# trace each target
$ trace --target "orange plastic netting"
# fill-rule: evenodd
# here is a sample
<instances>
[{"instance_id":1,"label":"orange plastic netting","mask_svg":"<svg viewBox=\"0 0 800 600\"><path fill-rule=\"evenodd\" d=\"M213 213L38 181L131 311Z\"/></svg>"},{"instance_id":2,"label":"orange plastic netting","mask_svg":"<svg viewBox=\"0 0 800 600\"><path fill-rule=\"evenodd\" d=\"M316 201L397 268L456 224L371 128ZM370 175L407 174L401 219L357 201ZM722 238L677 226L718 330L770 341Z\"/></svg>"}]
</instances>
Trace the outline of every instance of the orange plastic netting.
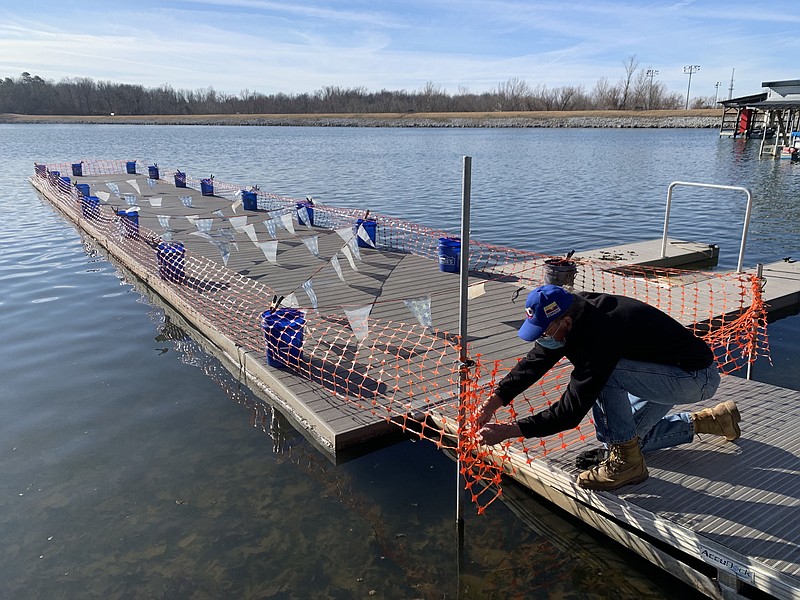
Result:
<instances>
[{"instance_id":1,"label":"orange plastic netting","mask_svg":"<svg viewBox=\"0 0 800 600\"><path fill-rule=\"evenodd\" d=\"M517 354L493 355L492 344L468 343L469 366L460 364L460 339L450 321L445 329L435 326L430 303L452 293L452 287L387 293L389 277L406 255L437 262L441 256L439 242L449 234L385 215L366 215L361 211L275 195L171 170L148 169L148 178L130 161L87 161L36 166L32 183L57 207L147 283L155 280L168 285L172 296L191 309L190 316L228 337L245 351L274 357L272 363L315 385L315 393L329 396L332 406L344 402L361 412L386 419L413 434L459 453L468 491L481 512L501 493L501 474L514 469L512 458L529 462L591 440L595 431L589 418L577 428L549 438L511 441L488 449L475 443L475 411L494 385L516 364ZM754 274L680 270L637 266L611 260L578 260L574 290L601 291L635 297L662 309L706 339L714 351L720 372L730 374L769 352L761 282ZM470 304L479 305L483 294L515 294L543 283L546 255L477 242L470 242ZM564 361L497 415L498 419L525 417L557 401L569 379L570 365ZM276 290L257 268L281 269L282 289ZM265 336L265 324L276 314L283 318L283 334ZM278 257L293 253L305 252L306 260L282 266ZM372 287L354 283L365 276L379 282ZM380 257L367 265L361 253ZM291 337L302 329L302 346Z\"/></svg>"}]
</instances>

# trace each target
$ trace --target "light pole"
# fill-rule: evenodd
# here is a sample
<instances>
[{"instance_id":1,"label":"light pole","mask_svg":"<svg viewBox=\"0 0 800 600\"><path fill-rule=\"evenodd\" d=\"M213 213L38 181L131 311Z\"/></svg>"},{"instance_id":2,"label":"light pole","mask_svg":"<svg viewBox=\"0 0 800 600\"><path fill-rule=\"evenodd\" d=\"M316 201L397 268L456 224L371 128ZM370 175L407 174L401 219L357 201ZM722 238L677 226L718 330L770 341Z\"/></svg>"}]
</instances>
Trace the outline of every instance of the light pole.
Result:
<instances>
[{"instance_id":1,"label":"light pole","mask_svg":"<svg viewBox=\"0 0 800 600\"><path fill-rule=\"evenodd\" d=\"M691 83L692 74L700 70L700 65L688 65L684 67L684 73L689 75L688 82L686 102L686 110L688 110L689 104L689 98Z\"/></svg>"},{"instance_id":2,"label":"light pole","mask_svg":"<svg viewBox=\"0 0 800 600\"><path fill-rule=\"evenodd\" d=\"M648 69L646 72L646 76L649 77L650 81L648 93L648 109L652 109L653 80L656 75L658 75L659 71L654 69Z\"/></svg>"},{"instance_id":3,"label":"light pole","mask_svg":"<svg viewBox=\"0 0 800 600\"><path fill-rule=\"evenodd\" d=\"M714 106L716 106L718 98L718 91L721 84L722 83L718 81L715 85L715 95Z\"/></svg>"}]
</instances>

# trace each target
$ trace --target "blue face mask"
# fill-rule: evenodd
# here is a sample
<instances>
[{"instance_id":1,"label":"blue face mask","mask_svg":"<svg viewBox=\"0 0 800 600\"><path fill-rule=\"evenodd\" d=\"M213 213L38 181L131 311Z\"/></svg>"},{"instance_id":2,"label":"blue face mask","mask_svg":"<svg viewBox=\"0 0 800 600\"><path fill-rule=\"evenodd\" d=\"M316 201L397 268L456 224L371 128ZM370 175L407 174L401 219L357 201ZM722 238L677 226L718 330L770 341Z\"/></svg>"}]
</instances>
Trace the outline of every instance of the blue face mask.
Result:
<instances>
[{"instance_id":1,"label":"blue face mask","mask_svg":"<svg viewBox=\"0 0 800 600\"><path fill-rule=\"evenodd\" d=\"M535 342L539 344L544 348L553 350L562 348L566 343L563 341L558 341L552 337L546 336L540 336Z\"/></svg>"}]
</instances>

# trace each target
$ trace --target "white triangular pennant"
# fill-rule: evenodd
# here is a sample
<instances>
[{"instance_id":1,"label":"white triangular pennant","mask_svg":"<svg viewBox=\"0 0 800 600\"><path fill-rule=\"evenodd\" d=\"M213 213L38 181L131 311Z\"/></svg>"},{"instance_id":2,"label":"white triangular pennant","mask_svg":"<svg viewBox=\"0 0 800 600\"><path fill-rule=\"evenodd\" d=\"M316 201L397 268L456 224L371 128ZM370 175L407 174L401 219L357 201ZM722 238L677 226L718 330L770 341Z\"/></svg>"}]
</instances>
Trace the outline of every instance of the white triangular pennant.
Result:
<instances>
[{"instance_id":1,"label":"white triangular pennant","mask_svg":"<svg viewBox=\"0 0 800 600\"><path fill-rule=\"evenodd\" d=\"M185 217L190 223L194 225L197 220L199 219L199 215L186 215Z\"/></svg>"},{"instance_id":2,"label":"white triangular pennant","mask_svg":"<svg viewBox=\"0 0 800 600\"><path fill-rule=\"evenodd\" d=\"M294 225L291 213L286 213L280 216L280 220L283 225L292 235L296 235L294 228Z\"/></svg>"},{"instance_id":3,"label":"white triangular pennant","mask_svg":"<svg viewBox=\"0 0 800 600\"><path fill-rule=\"evenodd\" d=\"M316 310L318 306L317 301L317 297L313 289L311 278L301 285L308 296L312 306Z\"/></svg>"},{"instance_id":4,"label":"white triangular pennant","mask_svg":"<svg viewBox=\"0 0 800 600\"><path fill-rule=\"evenodd\" d=\"M369 332L368 321L368 317L372 308L372 304L358 309L343 309L348 318L351 327L356 337L360 342L367 338Z\"/></svg>"},{"instance_id":5,"label":"white triangular pennant","mask_svg":"<svg viewBox=\"0 0 800 600\"><path fill-rule=\"evenodd\" d=\"M130 179L132 180L127 180L126 183L132 187L136 192L137 194L141 194L141 191L138 182L134 179Z\"/></svg>"},{"instance_id":6,"label":"white triangular pennant","mask_svg":"<svg viewBox=\"0 0 800 600\"><path fill-rule=\"evenodd\" d=\"M212 214L219 217L224 219L225 218L223 213L222 210L215 210Z\"/></svg>"},{"instance_id":7,"label":"white triangular pennant","mask_svg":"<svg viewBox=\"0 0 800 600\"><path fill-rule=\"evenodd\" d=\"M335 230L338 235L344 240L342 241L349 243L354 236L354 232L352 227L345 227L347 228L342 228Z\"/></svg>"},{"instance_id":8,"label":"white triangular pennant","mask_svg":"<svg viewBox=\"0 0 800 600\"><path fill-rule=\"evenodd\" d=\"M358 271L358 268L357 268L351 252L349 247L347 244L342 247L342 251L345 255L348 260L351 267L354 271Z\"/></svg>"},{"instance_id":9,"label":"white triangular pennant","mask_svg":"<svg viewBox=\"0 0 800 600\"><path fill-rule=\"evenodd\" d=\"M360 251L358 245L357 240L354 236L348 241L347 245L356 259L360 262L363 262L360 255Z\"/></svg>"},{"instance_id":10,"label":"white triangular pennant","mask_svg":"<svg viewBox=\"0 0 800 600\"><path fill-rule=\"evenodd\" d=\"M318 236L310 236L301 238L301 239L308 249L311 254L317 257L320 257L318 246Z\"/></svg>"},{"instance_id":11,"label":"white triangular pennant","mask_svg":"<svg viewBox=\"0 0 800 600\"><path fill-rule=\"evenodd\" d=\"M128 206L132 206L136 205L136 196L131 194L125 194L124 193L123 198L125 202Z\"/></svg>"},{"instance_id":12,"label":"white triangular pennant","mask_svg":"<svg viewBox=\"0 0 800 600\"><path fill-rule=\"evenodd\" d=\"M417 319L420 324L425 327L432 327L431 304L431 299L429 295L424 297L404 300L404 302L413 316Z\"/></svg>"},{"instance_id":13,"label":"white triangular pennant","mask_svg":"<svg viewBox=\"0 0 800 600\"><path fill-rule=\"evenodd\" d=\"M475 298L479 297L485 294L485 281L480 283L468 286L468 299L471 300Z\"/></svg>"},{"instance_id":14,"label":"white triangular pennant","mask_svg":"<svg viewBox=\"0 0 800 600\"><path fill-rule=\"evenodd\" d=\"M115 195L119 196L120 194L119 188L117 184L116 183L108 182L110 183L106 183L106 185L111 191Z\"/></svg>"},{"instance_id":15,"label":"white triangular pennant","mask_svg":"<svg viewBox=\"0 0 800 600\"><path fill-rule=\"evenodd\" d=\"M265 256L268 261L273 264L277 262L277 254L278 240L270 240L272 241L260 242L257 244L261 249Z\"/></svg>"},{"instance_id":16,"label":"white triangular pennant","mask_svg":"<svg viewBox=\"0 0 800 600\"><path fill-rule=\"evenodd\" d=\"M188 234L200 237L209 241L213 243L215 238L211 238L213 237L207 233L199 231L195 231L197 232L192 232Z\"/></svg>"},{"instance_id":17,"label":"white triangular pennant","mask_svg":"<svg viewBox=\"0 0 800 600\"><path fill-rule=\"evenodd\" d=\"M180 199L183 205L187 207L192 207L192 197L190 196L181 196Z\"/></svg>"},{"instance_id":18,"label":"white triangular pennant","mask_svg":"<svg viewBox=\"0 0 800 600\"><path fill-rule=\"evenodd\" d=\"M242 206L242 202L243 201L239 200L238 201L231 204L231 208L232 212L236 213L236 209L241 206Z\"/></svg>"},{"instance_id":19,"label":"white triangular pennant","mask_svg":"<svg viewBox=\"0 0 800 600\"><path fill-rule=\"evenodd\" d=\"M273 239L277 238L277 237L274 219L270 220L268 220L263 222L268 232Z\"/></svg>"},{"instance_id":20,"label":"white triangular pennant","mask_svg":"<svg viewBox=\"0 0 800 600\"><path fill-rule=\"evenodd\" d=\"M247 223L247 216L245 215L243 216L238 216L229 218L229 221L232 227L237 230L241 230Z\"/></svg>"},{"instance_id":21,"label":"white triangular pennant","mask_svg":"<svg viewBox=\"0 0 800 600\"><path fill-rule=\"evenodd\" d=\"M248 224L241 228L241 229L250 239L253 242L257 244L258 240L254 224Z\"/></svg>"},{"instance_id":22,"label":"white triangular pennant","mask_svg":"<svg viewBox=\"0 0 800 600\"><path fill-rule=\"evenodd\" d=\"M152 197L150 198L149 199L150 205L154 207L161 207L162 205L162 197Z\"/></svg>"},{"instance_id":23,"label":"white triangular pennant","mask_svg":"<svg viewBox=\"0 0 800 600\"><path fill-rule=\"evenodd\" d=\"M103 202L108 202L109 199L111 194L108 192L102 191L98 191L94 194Z\"/></svg>"},{"instance_id":24,"label":"white triangular pennant","mask_svg":"<svg viewBox=\"0 0 800 600\"><path fill-rule=\"evenodd\" d=\"M282 306L289 308L299 308L300 306L295 293L291 293L285 297L281 303L281 307Z\"/></svg>"},{"instance_id":25,"label":"white triangular pennant","mask_svg":"<svg viewBox=\"0 0 800 600\"><path fill-rule=\"evenodd\" d=\"M158 215L159 224L165 229L169 229L170 216L166 215Z\"/></svg>"},{"instance_id":26,"label":"white triangular pennant","mask_svg":"<svg viewBox=\"0 0 800 600\"><path fill-rule=\"evenodd\" d=\"M198 231L207 233L210 232L213 224L213 219L195 219L194 223L198 230Z\"/></svg>"},{"instance_id":27,"label":"white triangular pennant","mask_svg":"<svg viewBox=\"0 0 800 600\"><path fill-rule=\"evenodd\" d=\"M331 258L330 262L337 274L339 278L343 283L347 283L343 275L341 266L337 256L335 255Z\"/></svg>"},{"instance_id":28,"label":"white triangular pennant","mask_svg":"<svg viewBox=\"0 0 800 600\"><path fill-rule=\"evenodd\" d=\"M212 240L212 243L217 247L220 252L224 265L227 266L230 255L230 251L228 242L224 241L216 240Z\"/></svg>"},{"instance_id":29,"label":"white triangular pennant","mask_svg":"<svg viewBox=\"0 0 800 600\"><path fill-rule=\"evenodd\" d=\"M153 178L148 178L147 181L147 183L150 189L154 189L154 188L156 184L156 180L152 179Z\"/></svg>"}]
</instances>

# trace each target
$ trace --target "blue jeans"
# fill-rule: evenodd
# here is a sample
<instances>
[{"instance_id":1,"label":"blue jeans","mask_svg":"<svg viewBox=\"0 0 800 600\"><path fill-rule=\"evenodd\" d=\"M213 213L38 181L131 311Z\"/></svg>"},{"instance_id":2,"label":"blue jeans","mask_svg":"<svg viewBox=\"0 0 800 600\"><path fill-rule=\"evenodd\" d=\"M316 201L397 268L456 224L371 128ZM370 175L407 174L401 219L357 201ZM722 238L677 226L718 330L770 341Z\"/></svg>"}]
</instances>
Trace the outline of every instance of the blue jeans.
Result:
<instances>
[{"instance_id":1,"label":"blue jeans","mask_svg":"<svg viewBox=\"0 0 800 600\"><path fill-rule=\"evenodd\" d=\"M678 367L621 359L593 406L593 416L598 440L606 444L617 444L626 442L638 435L643 452L655 450L691 442L695 434L690 412L667 415L674 405L699 402L710 398L715 394L720 382L720 377L715 365L696 371L688 372Z\"/></svg>"}]
</instances>

